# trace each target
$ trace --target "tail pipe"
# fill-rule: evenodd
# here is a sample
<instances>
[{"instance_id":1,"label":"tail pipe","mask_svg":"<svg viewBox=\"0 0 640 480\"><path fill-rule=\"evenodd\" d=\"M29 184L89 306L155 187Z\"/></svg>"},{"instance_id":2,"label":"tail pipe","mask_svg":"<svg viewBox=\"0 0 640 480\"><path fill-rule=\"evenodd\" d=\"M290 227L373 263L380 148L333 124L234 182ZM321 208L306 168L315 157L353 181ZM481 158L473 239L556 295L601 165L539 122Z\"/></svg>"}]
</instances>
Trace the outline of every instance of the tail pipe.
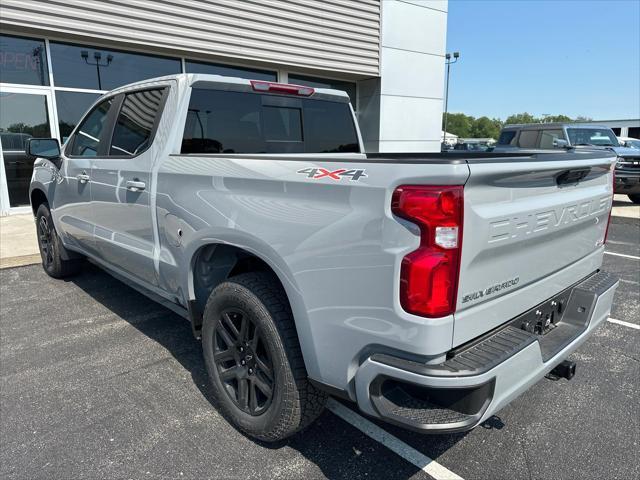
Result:
<instances>
[{"instance_id":1,"label":"tail pipe","mask_svg":"<svg viewBox=\"0 0 640 480\"><path fill-rule=\"evenodd\" d=\"M574 377L576 369L576 363L569 360L565 360L558 365L550 372L553 376L570 380Z\"/></svg>"}]
</instances>

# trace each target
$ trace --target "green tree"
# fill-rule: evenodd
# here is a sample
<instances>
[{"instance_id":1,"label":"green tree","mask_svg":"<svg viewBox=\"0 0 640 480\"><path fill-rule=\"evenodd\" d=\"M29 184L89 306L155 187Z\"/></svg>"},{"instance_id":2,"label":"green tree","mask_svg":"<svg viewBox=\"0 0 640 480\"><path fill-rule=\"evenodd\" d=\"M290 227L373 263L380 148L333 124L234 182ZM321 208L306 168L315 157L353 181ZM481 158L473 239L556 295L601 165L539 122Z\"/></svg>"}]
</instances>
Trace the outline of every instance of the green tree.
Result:
<instances>
[{"instance_id":1,"label":"green tree","mask_svg":"<svg viewBox=\"0 0 640 480\"><path fill-rule=\"evenodd\" d=\"M491 119L485 116L483 116L475 120L472 126L471 131L471 137L478 138L490 138L497 139L499 135L500 131L502 127L502 122L498 119Z\"/></svg>"},{"instance_id":2,"label":"green tree","mask_svg":"<svg viewBox=\"0 0 640 480\"><path fill-rule=\"evenodd\" d=\"M541 121L539 118L535 117L527 112L516 114L511 115L505 120L505 124L523 124L538 123Z\"/></svg>"},{"instance_id":3,"label":"green tree","mask_svg":"<svg viewBox=\"0 0 640 480\"><path fill-rule=\"evenodd\" d=\"M554 122L565 123L574 121L568 116L564 115L553 115L546 117L544 121L547 122Z\"/></svg>"},{"instance_id":4,"label":"green tree","mask_svg":"<svg viewBox=\"0 0 640 480\"><path fill-rule=\"evenodd\" d=\"M469 137L471 134L472 127L475 120L473 116L468 116L462 113L449 113L447 121L447 132L455 135L459 137ZM444 115L443 117L443 131L444 129Z\"/></svg>"}]
</instances>

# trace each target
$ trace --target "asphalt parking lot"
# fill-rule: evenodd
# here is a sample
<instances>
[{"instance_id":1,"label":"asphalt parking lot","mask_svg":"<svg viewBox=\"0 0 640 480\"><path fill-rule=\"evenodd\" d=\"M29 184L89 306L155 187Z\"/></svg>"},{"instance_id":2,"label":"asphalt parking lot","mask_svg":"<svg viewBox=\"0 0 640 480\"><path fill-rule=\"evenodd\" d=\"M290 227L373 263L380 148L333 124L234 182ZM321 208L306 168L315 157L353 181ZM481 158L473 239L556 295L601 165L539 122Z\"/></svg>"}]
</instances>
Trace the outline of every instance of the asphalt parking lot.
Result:
<instances>
[{"instance_id":1,"label":"asphalt parking lot","mask_svg":"<svg viewBox=\"0 0 640 480\"><path fill-rule=\"evenodd\" d=\"M421 453L464 479L623 479L640 478L640 329L632 327L640 324L640 224L637 219L613 217L604 268L621 278L611 318L628 324L607 322L571 357L579 364L573 381L541 381L487 423L464 435L422 436L381 423L374 423L400 442L400 456L328 410L313 426L284 443L269 445L251 441L227 424L212 406L200 349L185 321L92 266L70 281L56 281L46 276L39 265L0 270L0 476L4 479L185 478L432 478L407 459Z\"/></svg>"}]
</instances>

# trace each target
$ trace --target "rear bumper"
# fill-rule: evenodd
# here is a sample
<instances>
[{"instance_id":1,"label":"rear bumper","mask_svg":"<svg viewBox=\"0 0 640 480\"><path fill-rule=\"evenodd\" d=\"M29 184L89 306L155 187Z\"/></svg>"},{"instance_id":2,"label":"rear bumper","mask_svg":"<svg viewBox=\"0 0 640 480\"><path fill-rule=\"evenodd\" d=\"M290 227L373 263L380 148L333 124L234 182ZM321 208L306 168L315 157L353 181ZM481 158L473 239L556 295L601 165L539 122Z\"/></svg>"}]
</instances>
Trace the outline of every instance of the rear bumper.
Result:
<instances>
[{"instance_id":1,"label":"rear bumper","mask_svg":"<svg viewBox=\"0 0 640 480\"><path fill-rule=\"evenodd\" d=\"M542 378L584 342L593 330L609 316L618 280L610 274L598 272L495 330L463 347L441 365L429 365L388 355L377 354L369 357L360 366L355 377L356 395L359 408L365 413L414 430L426 433L447 433L469 430L481 423L499 410ZM553 330L542 336L522 330L522 324L529 324L531 319L563 300L563 311Z\"/></svg>"}]
</instances>

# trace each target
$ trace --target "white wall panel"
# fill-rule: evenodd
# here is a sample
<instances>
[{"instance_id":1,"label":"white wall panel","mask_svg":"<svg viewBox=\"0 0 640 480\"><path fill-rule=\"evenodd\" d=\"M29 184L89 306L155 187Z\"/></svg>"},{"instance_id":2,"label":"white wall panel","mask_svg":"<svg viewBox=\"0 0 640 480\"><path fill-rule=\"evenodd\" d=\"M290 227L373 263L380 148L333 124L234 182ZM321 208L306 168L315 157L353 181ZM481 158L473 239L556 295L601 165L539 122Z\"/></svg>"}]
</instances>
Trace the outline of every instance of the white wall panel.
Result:
<instances>
[{"instance_id":1,"label":"white wall panel","mask_svg":"<svg viewBox=\"0 0 640 480\"><path fill-rule=\"evenodd\" d=\"M309 68L375 76L379 73L380 5L378 0L182 0L2 0L0 7L0 21L4 27L22 27L88 38L95 38L170 50L177 53L196 53Z\"/></svg>"},{"instance_id":2,"label":"white wall panel","mask_svg":"<svg viewBox=\"0 0 640 480\"><path fill-rule=\"evenodd\" d=\"M418 6L413 4L398 0L385 0L383 3L382 46L427 53L444 52L446 40L446 23L447 13Z\"/></svg>"},{"instance_id":3,"label":"white wall panel","mask_svg":"<svg viewBox=\"0 0 640 480\"><path fill-rule=\"evenodd\" d=\"M404 97L383 95L381 99L380 134L379 141L426 141L435 140L439 142L441 136L442 100L435 100L426 98Z\"/></svg>"},{"instance_id":4,"label":"white wall panel","mask_svg":"<svg viewBox=\"0 0 640 480\"><path fill-rule=\"evenodd\" d=\"M444 69L442 65L444 60L442 56L427 54L404 50L384 49L384 74L381 79L381 94L386 95L395 95L421 97L442 98L444 89Z\"/></svg>"},{"instance_id":5,"label":"white wall panel","mask_svg":"<svg viewBox=\"0 0 640 480\"><path fill-rule=\"evenodd\" d=\"M448 0L402 0L402 1L426 8L428 8L446 12L448 11Z\"/></svg>"}]
</instances>

